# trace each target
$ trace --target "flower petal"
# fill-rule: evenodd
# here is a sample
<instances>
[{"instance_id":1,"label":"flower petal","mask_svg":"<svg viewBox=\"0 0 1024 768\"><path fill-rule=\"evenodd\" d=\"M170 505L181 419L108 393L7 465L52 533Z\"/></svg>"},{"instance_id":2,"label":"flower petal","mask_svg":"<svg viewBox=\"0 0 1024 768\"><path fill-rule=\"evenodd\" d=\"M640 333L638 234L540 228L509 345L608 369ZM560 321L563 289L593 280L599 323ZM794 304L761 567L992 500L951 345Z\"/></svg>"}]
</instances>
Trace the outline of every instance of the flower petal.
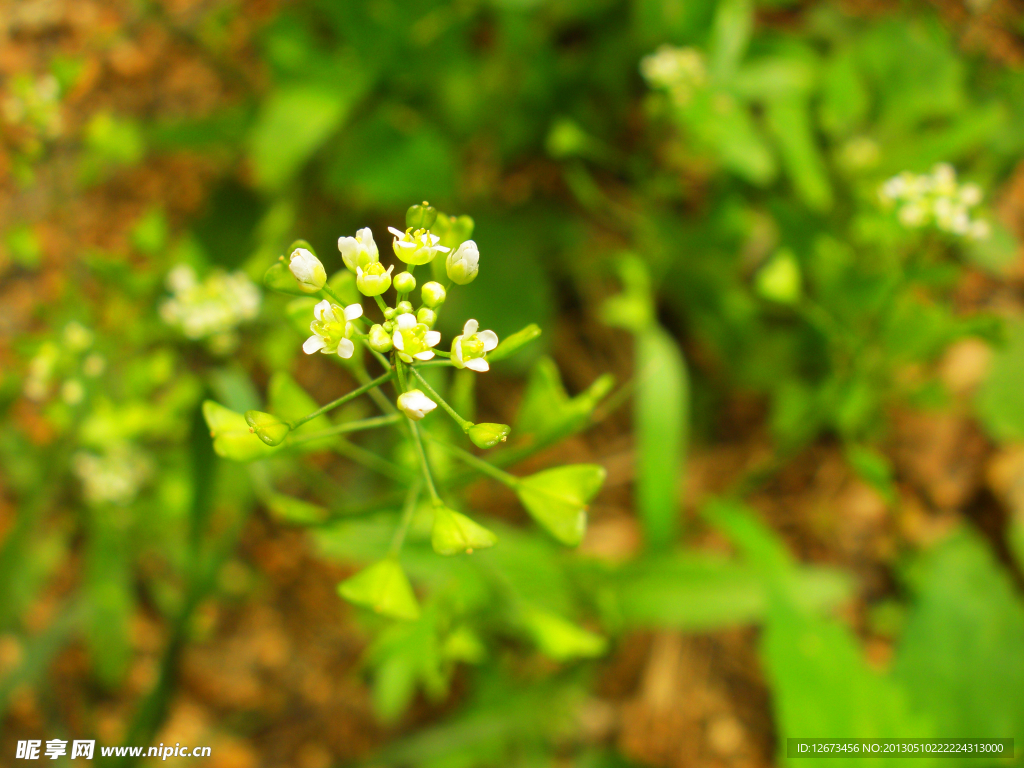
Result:
<instances>
[{"instance_id":1,"label":"flower petal","mask_svg":"<svg viewBox=\"0 0 1024 768\"><path fill-rule=\"evenodd\" d=\"M471 336L476 333L479 328L478 322L474 319L468 319L465 324L463 331L463 335L467 336Z\"/></svg>"},{"instance_id":2,"label":"flower petal","mask_svg":"<svg viewBox=\"0 0 1024 768\"><path fill-rule=\"evenodd\" d=\"M478 372L487 372L489 369L489 364L482 358L475 358L465 361L465 367Z\"/></svg>"},{"instance_id":3,"label":"flower petal","mask_svg":"<svg viewBox=\"0 0 1024 768\"><path fill-rule=\"evenodd\" d=\"M398 239L404 238L405 232L399 230L393 227L388 227L388 231L393 234Z\"/></svg>"},{"instance_id":4,"label":"flower petal","mask_svg":"<svg viewBox=\"0 0 1024 768\"><path fill-rule=\"evenodd\" d=\"M344 308L344 316L347 322L358 318L363 315L363 309L362 305L357 303L358 304L350 304Z\"/></svg>"},{"instance_id":5,"label":"flower petal","mask_svg":"<svg viewBox=\"0 0 1024 768\"><path fill-rule=\"evenodd\" d=\"M439 331L429 330L425 335L425 340L428 346L433 347L440 343L441 339L441 334Z\"/></svg>"},{"instance_id":6,"label":"flower petal","mask_svg":"<svg viewBox=\"0 0 1024 768\"><path fill-rule=\"evenodd\" d=\"M462 345L463 336L460 335L456 337L452 344L451 353L451 359L454 365L459 368L463 368L464 366L463 362Z\"/></svg>"},{"instance_id":7,"label":"flower petal","mask_svg":"<svg viewBox=\"0 0 1024 768\"><path fill-rule=\"evenodd\" d=\"M313 335L306 340L303 344L303 350L307 355L312 354L322 349L327 345L325 341L320 335Z\"/></svg>"},{"instance_id":8,"label":"flower petal","mask_svg":"<svg viewBox=\"0 0 1024 768\"><path fill-rule=\"evenodd\" d=\"M396 326L401 329L408 329L414 327L417 323L415 315L411 313L404 313L395 318Z\"/></svg>"},{"instance_id":9,"label":"flower petal","mask_svg":"<svg viewBox=\"0 0 1024 768\"><path fill-rule=\"evenodd\" d=\"M431 350L427 350L416 354L413 356L418 360L424 361L429 360L434 357L434 352Z\"/></svg>"},{"instance_id":10,"label":"flower petal","mask_svg":"<svg viewBox=\"0 0 1024 768\"><path fill-rule=\"evenodd\" d=\"M395 348L400 351L404 351L404 339L400 331L396 330L393 335L392 340Z\"/></svg>"},{"instance_id":11,"label":"flower petal","mask_svg":"<svg viewBox=\"0 0 1024 768\"><path fill-rule=\"evenodd\" d=\"M478 339L483 342L485 351L488 352L497 347L499 342L497 334L490 330L486 330L477 334Z\"/></svg>"},{"instance_id":12,"label":"flower petal","mask_svg":"<svg viewBox=\"0 0 1024 768\"><path fill-rule=\"evenodd\" d=\"M340 339L338 346L337 353L341 358L347 359L352 357L354 350L354 345L352 341L348 339Z\"/></svg>"},{"instance_id":13,"label":"flower petal","mask_svg":"<svg viewBox=\"0 0 1024 768\"><path fill-rule=\"evenodd\" d=\"M314 315L318 320L323 321L325 313L330 313L330 302L327 300L323 300L314 306Z\"/></svg>"}]
</instances>

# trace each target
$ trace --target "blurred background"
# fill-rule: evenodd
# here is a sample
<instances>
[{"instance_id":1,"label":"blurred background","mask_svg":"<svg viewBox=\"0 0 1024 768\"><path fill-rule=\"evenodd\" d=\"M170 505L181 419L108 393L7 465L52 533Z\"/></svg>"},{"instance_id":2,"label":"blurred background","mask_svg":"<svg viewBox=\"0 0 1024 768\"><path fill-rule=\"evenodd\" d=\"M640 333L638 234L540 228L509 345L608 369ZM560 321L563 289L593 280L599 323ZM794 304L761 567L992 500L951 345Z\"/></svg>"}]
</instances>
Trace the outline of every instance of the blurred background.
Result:
<instances>
[{"instance_id":1,"label":"blurred background","mask_svg":"<svg viewBox=\"0 0 1024 768\"><path fill-rule=\"evenodd\" d=\"M96 739L99 745L209 744L213 756L166 761L223 768L365 766L742 766L784 764L786 737L1014 737L1024 747L1024 138L1024 5L1018 0L292 0L0 0L0 764L13 764L18 739ZM386 226L402 226L407 206L422 200L474 219L481 277L452 296L439 325L447 344L469 316L504 337L532 322L544 328L540 340L451 397L520 435L569 436L510 467L518 475L568 461L600 463L608 472L581 547L569 551L538 531L507 490L487 480L468 485L461 502L501 534L499 546L470 560L438 558L414 531L404 562L425 609L418 622L385 621L342 602L335 585L386 550L398 509L376 500L408 456L374 463L365 440L245 465L216 457L199 406L207 397L242 412L288 393L323 403L354 387L351 371L326 358L301 355L302 327L261 277L295 237L310 240L331 272L340 268L335 239L369 225L386 253Z\"/></svg>"}]
</instances>

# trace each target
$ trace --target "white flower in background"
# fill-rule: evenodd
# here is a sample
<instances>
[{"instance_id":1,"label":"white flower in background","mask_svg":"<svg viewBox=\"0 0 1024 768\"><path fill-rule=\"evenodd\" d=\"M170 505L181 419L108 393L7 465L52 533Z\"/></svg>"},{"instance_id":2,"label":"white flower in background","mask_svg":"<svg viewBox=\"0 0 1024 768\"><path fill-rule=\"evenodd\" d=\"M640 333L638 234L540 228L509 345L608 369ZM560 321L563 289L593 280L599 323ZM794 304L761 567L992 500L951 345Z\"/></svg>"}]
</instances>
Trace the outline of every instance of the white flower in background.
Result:
<instances>
[{"instance_id":1,"label":"white flower in background","mask_svg":"<svg viewBox=\"0 0 1024 768\"><path fill-rule=\"evenodd\" d=\"M36 354L29 363L28 371L23 388L24 395L33 401L41 401L46 398L59 361L60 351L57 345L52 342L48 341L42 344Z\"/></svg>"},{"instance_id":2,"label":"white flower in background","mask_svg":"<svg viewBox=\"0 0 1024 768\"><path fill-rule=\"evenodd\" d=\"M327 278L325 270L319 259L309 250L302 248L296 248L290 256L289 269L298 282L301 289L308 293L315 293L322 289L326 283Z\"/></svg>"},{"instance_id":3,"label":"white flower in background","mask_svg":"<svg viewBox=\"0 0 1024 768\"><path fill-rule=\"evenodd\" d=\"M440 237L424 229L408 229L404 232L389 226L389 232L394 235L393 248L396 255L400 260L408 264L419 265L429 263L439 253L448 253L450 248L440 245Z\"/></svg>"},{"instance_id":4,"label":"white flower in background","mask_svg":"<svg viewBox=\"0 0 1024 768\"><path fill-rule=\"evenodd\" d=\"M71 321L64 327L63 338L65 346L76 352L84 350L91 346L94 340L94 335L90 330L77 321Z\"/></svg>"},{"instance_id":5,"label":"white flower in background","mask_svg":"<svg viewBox=\"0 0 1024 768\"><path fill-rule=\"evenodd\" d=\"M465 285L471 283L476 277L479 271L479 250L474 240L466 240L453 252L446 257L446 272L449 278L458 285Z\"/></svg>"},{"instance_id":6,"label":"white flower in background","mask_svg":"<svg viewBox=\"0 0 1024 768\"><path fill-rule=\"evenodd\" d=\"M680 104L688 103L694 90L704 85L707 77L703 54L693 47L683 48L664 45L641 60L640 71L650 86L667 90L675 101Z\"/></svg>"},{"instance_id":7,"label":"white flower in background","mask_svg":"<svg viewBox=\"0 0 1024 768\"><path fill-rule=\"evenodd\" d=\"M475 319L470 319L465 323L462 335L458 336L453 340L451 350L451 360L453 365L458 368L466 368L479 372L485 372L489 370L489 365L485 358L485 354L498 346L498 337L493 331L489 330L478 332L479 324Z\"/></svg>"},{"instance_id":8,"label":"white flower in background","mask_svg":"<svg viewBox=\"0 0 1024 768\"><path fill-rule=\"evenodd\" d=\"M218 270L214 271L204 281L199 282L193 269L187 265L178 265L168 274L167 284L173 295L160 305L160 315L166 323L179 329L188 339L199 340L229 335L243 322L254 319L258 314L262 297L255 284L242 272L228 273Z\"/></svg>"},{"instance_id":9,"label":"white flower in background","mask_svg":"<svg viewBox=\"0 0 1024 768\"><path fill-rule=\"evenodd\" d=\"M85 396L85 390L81 381L76 378L71 378L64 381L61 388L61 399L68 405L74 406L82 402Z\"/></svg>"},{"instance_id":10,"label":"white flower in background","mask_svg":"<svg viewBox=\"0 0 1024 768\"><path fill-rule=\"evenodd\" d=\"M106 367L106 359L101 355L97 353L90 353L83 362L82 370L85 376L94 378L102 374Z\"/></svg>"},{"instance_id":11,"label":"white flower in background","mask_svg":"<svg viewBox=\"0 0 1024 768\"><path fill-rule=\"evenodd\" d=\"M355 237L338 237L338 247L347 268L355 273L359 267L365 268L372 263L379 262L379 253L370 228L363 228L358 230Z\"/></svg>"},{"instance_id":12,"label":"white flower in background","mask_svg":"<svg viewBox=\"0 0 1024 768\"><path fill-rule=\"evenodd\" d=\"M423 419L425 415L436 408L437 404L418 389L414 389L400 395L397 399L397 405L400 411L410 419L416 421Z\"/></svg>"},{"instance_id":13,"label":"white flower in background","mask_svg":"<svg viewBox=\"0 0 1024 768\"><path fill-rule=\"evenodd\" d=\"M426 324L417 322L415 315L406 312L395 319L395 329L392 340L400 358L407 363L412 363L414 359L424 361L433 358L435 353L431 348L437 345L441 339L441 332L430 330Z\"/></svg>"},{"instance_id":14,"label":"white flower in background","mask_svg":"<svg viewBox=\"0 0 1024 768\"><path fill-rule=\"evenodd\" d=\"M350 338L355 329L351 322L362 316L363 310L361 304L351 304L344 308L325 300L315 305L314 310L315 319L310 326L313 333L303 344L303 350L307 355L319 351L323 354L336 354L345 359L351 358L354 352L354 345Z\"/></svg>"},{"instance_id":15,"label":"white flower in background","mask_svg":"<svg viewBox=\"0 0 1024 768\"><path fill-rule=\"evenodd\" d=\"M887 180L880 188L879 196L885 206L895 206L898 220L907 228L920 228L932 224L941 231L974 239L984 239L990 234L989 222L979 218L972 218L972 209L980 204L983 196L981 188L975 183L959 184L954 167L944 162L935 166L930 174L917 175L910 172L904 172Z\"/></svg>"},{"instance_id":16,"label":"white flower in background","mask_svg":"<svg viewBox=\"0 0 1024 768\"><path fill-rule=\"evenodd\" d=\"M103 455L82 451L75 454L72 461L72 469L82 482L85 497L91 504L100 504L109 503L123 506L129 504L152 475L153 464L149 457L135 446L126 443L114 446Z\"/></svg>"},{"instance_id":17,"label":"white flower in background","mask_svg":"<svg viewBox=\"0 0 1024 768\"><path fill-rule=\"evenodd\" d=\"M64 128L60 108L60 86L57 78L50 73L35 79L25 75L13 79L10 94L2 103L2 110L5 121L10 124L29 127L41 134L44 138L53 139L59 136Z\"/></svg>"}]
</instances>

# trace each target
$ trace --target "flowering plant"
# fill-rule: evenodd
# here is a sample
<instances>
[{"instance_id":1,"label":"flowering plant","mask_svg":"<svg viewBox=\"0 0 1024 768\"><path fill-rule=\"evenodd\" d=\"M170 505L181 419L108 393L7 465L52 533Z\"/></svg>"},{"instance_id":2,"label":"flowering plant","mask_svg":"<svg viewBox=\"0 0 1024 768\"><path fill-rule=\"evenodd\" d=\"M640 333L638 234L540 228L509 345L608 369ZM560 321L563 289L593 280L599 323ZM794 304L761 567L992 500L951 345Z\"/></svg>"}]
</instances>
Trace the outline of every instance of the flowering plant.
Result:
<instances>
[{"instance_id":1,"label":"flowering plant","mask_svg":"<svg viewBox=\"0 0 1024 768\"><path fill-rule=\"evenodd\" d=\"M558 541L571 547L579 544L585 531L587 505L603 484L604 468L589 463L559 467L521 478L499 469L581 428L611 384L605 378L573 402L555 393L540 392L546 417L531 427L529 444L499 451L497 460L487 461L456 443L431 415L440 407L476 449L486 450L505 445L513 429L507 424L468 420L442 394L437 369L451 369L472 379L537 337L541 330L532 324L500 342L497 334L469 318L445 350L436 324L452 287L468 285L479 273L480 249L470 237L474 225L469 217L448 217L426 203L408 209L405 230L391 228L393 253L407 269L394 275L395 265L385 266L370 228L339 238L338 247L344 268L331 277L309 242L297 241L264 275L266 287L297 297L287 310L298 325L308 323L310 334L302 345L303 353L327 355L345 365L362 385L319 408L295 383L277 378L270 388L291 391L291 397L272 397L271 412L251 410L241 414L208 400L203 411L219 456L242 461L265 458L279 452L318 450L336 445L341 435L389 427L413 459L414 473L391 472L400 486L401 512L387 556L339 585L339 592L347 600L393 618L412 620L420 615L419 603L398 558L407 533L416 519L429 519L431 546L436 553L448 556L493 547L499 539L492 530L453 508L447 492L458 483L438 473L439 458L456 457L471 469L506 485L516 493L527 512ZM343 418L333 425L326 414L366 394L383 413L365 418ZM270 506L323 522L332 516L305 501L269 493ZM414 269L430 265L433 279L419 285ZM372 377L365 365L369 358L383 371ZM372 457L377 466L390 466L382 456ZM360 455L366 460L370 452L360 446ZM538 411L538 403L523 408Z\"/></svg>"}]
</instances>

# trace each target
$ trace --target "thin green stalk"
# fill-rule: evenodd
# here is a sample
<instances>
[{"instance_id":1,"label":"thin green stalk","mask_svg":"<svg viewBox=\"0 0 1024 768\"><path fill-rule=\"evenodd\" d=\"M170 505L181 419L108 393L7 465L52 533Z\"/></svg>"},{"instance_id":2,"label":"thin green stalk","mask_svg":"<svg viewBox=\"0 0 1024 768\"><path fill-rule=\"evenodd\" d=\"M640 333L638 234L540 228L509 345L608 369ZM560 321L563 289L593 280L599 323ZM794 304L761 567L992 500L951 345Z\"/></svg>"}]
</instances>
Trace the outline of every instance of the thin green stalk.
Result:
<instances>
[{"instance_id":1,"label":"thin green stalk","mask_svg":"<svg viewBox=\"0 0 1024 768\"><path fill-rule=\"evenodd\" d=\"M517 487L521 482L519 478L496 467L459 447L433 437L428 434L427 438L458 457L472 467L513 489Z\"/></svg>"},{"instance_id":2,"label":"thin green stalk","mask_svg":"<svg viewBox=\"0 0 1024 768\"><path fill-rule=\"evenodd\" d=\"M438 360L432 360L424 362L417 362L415 367L420 368L438 367L447 366L453 366L450 360L444 359L440 359Z\"/></svg>"},{"instance_id":3,"label":"thin green stalk","mask_svg":"<svg viewBox=\"0 0 1024 768\"><path fill-rule=\"evenodd\" d=\"M383 394L380 389L376 388L370 390L368 394L382 411L386 413L398 413L390 399ZM372 381L370 376L365 367L362 365L354 369L354 375L361 385L366 385ZM389 372L393 373L389 364L385 367Z\"/></svg>"},{"instance_id":4,"label":"thin green stalk","mask_svg":"<svg viewBox=\"0 0 1024 768\"><path fill-rule=\"evenodd\" d=\"M299 436L290 436L285 446L299 445L330 436L379 427L395 423L403 417L396 413L349 422L312 433Z\"/></svg>"},{"instance_id":5,"label":"thin green stalk","mask_svg":"<svg viewBox=\"0 0 1024 768\"><path fill-rule=\"evenodd\" d=\"M361 339L367 348L371 353L385 369L389 369L392 367L390 362L387 357L371 347L367 340L369 335L364 335Z\"/></svg>"},{"instance_id":6,"label":"thin green stalk","mask_svg":"<svg viewBox=\"0 0 1024 768\"><path fill-rule=\"evenodd\" d=\"M395 368L401 391L400 394L408 391L407 382L405 376L405 365L396 354L394 357Z\"/></svg>"},{"instance_id":7,"label":"thin green stalk","mask_svg":"<svg viewBox=\"0 0 1024 768\"><path fill-rule=\"evenodd\" d=\"M290 428L295 429L305 423L312 420L325 413L379 386L389 380L394 374L390 371L368 382L362 386L323 406L317 410L299 419L292 422L287 422Z\"/></svg>"},{"instance_id":8,"label":"thin green stalk","mask_svg":"<svg viewBox=\"0 0 1024 768\"><path fill-rule=\"evenodd\" d=\"M463 418L429 385L421 374L417 371L415 367L410 367L409 370L415 376L431 398L436 400L442 407L459 425L462 430L466 431L472 427L473 423Z\"/></svg>"},{"instance_id":9,"label":"thin green stalk","mask_svg":"<svg viewBox=\"0 0 1024 768\"><path fill-rule=\"evenodd\" d=\"M343 439L332 445L332 449L337 453L365 467L400 483L407 484L410 480L410 475L406 470L359 445Z\"/></svg>"},{"instance_id":10,"label":"thin green stalk","mask_svg":"<svg viewBox=\"0 0 1024 768\"><path fill-rule=\"evenodd\" d=\"M434 353L438 356L444 358L451 358L451 353L440 350L434 349Z\"/></svg>"},{"instance_id":11,"label":"thin green stalk","mask_svg":"<svg viewBox=\"0 0 1024 768\"><path fill-rule=\"evenodd\" d=\"M387 307L380 295L374 296L374 297L374 298L382 314L384 313Z\"/></svg>"},{"instance_id":12,"label":"thin green stalk","mask_svg":"<svg viewBox=\"0 0 1024 768\"><path fill-rule=\"evenodd\" d=\"M340 306L344 307L345 305L342 299L335 294L331 288L326 284L325 284L321 290L333 301Z\"/></svg>"},{"instance_id":13,"label":"thin green stalk","mask_svg":"<svg viewBox=\"0 0 1024 768\"><path fill-rule=\"evenodd\" d=\"M401 519L398 527L396 530L389 548L389 556L396 556L400 551L405 539L416 509L422 482L417 479L410 488L405 500Z\"/></svg>"},{"instance_id":14,"label":"thin green stalk","mask_svg":"<svg viewBox=\"0 0 1024 768\"><path fill-rule=\"evenodd\" d=\"M418 427L414 422L410 421L410 427L420 460L425 481L433 502L438 505L443 503L436 489L430 470L426 454Z\"/></svg>"}]
</instances>

